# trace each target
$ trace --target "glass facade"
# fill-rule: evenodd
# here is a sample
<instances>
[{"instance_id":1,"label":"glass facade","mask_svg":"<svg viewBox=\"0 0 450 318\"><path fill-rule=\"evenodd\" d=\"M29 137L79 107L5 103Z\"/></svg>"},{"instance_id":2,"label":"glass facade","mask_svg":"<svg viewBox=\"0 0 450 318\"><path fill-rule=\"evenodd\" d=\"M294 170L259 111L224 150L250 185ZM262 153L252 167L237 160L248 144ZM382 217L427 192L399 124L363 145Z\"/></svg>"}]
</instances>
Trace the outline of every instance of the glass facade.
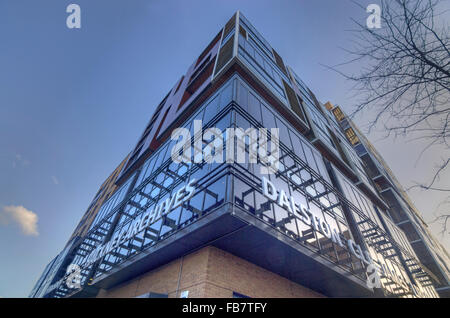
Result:
<instances>
[{"instance_id":1,"label":"glass facade","mask_svg":"<svg viewBox=\"0 0 450 318\"><path fill-rule=\"evenodd\" d=\"M433 285L442 297L450 297L450 274L449 270L450 258L448 254L440 244L435 242L425 223L406 193L378 152L362 133L358 129L352 121L346 117L339 106L331 106L329 109L335 120L339 125L339 129L346 134L346 137L352 145L356 153L362 160L366 177L364 181L367 185L372 181L370 188L372 192L377 192L388 207L380 213L389 232L408 252L425 265L429 275L418 274L414 276L425 285ZM419 270L409 261L405 261L407 267L412 267L411 272L415 273Z\"/></svg>"},{"instance_id":2,"label":"glass facade","mask_svg":"<svg viewBox=\"0 0 450 318\"><path fill-rule=\"evenodd\" d=\"M363 182L376 194L363 162L338 127L338 121L328 115L312 93L293 71L285 68L281 59L240 12L225 27L221 42L222 48L236 39L234 55L245 67L244 71L236 71L226 77L221 72L213 83L220 83L206 98L190 109L185 117L177 122L177 128L185 128L190 134L192 147L200 153L207 151L211 144L194 126L194 121L202 120L202 130L213 127L219 132L214 143L226 153L227 147L233 147L234 163L224 160L211 163L196 160L196 151L191 153L189 162L175 163L171 156L177 140L165 139L129 174L110 198L104 202L87 233L69 256L63 257L64 261L80 266L82 290L114 277L145 260L150 263L158 258L161 249L176 251L180 256L196 247L202 239L189 240L190 233L195 233L211 224L215 227L206 234L223 231L228 223L212 222L220 216L231 223L243 220L268 233L274 233L270 239L285 244L287 249L299 251L329 275L335 275L355 290L353 296L359 296L357 290L374 293L374 289L367 284L369 264L375 264L382 274L379 293L388 297L437 297L436 292L432 286L418 279L419 275L428 277L401 228L385 217L385 206L378 204L356 184ZM261 173L265 165L261 160L251 161L251 150L260 139L245 138L243 142L226 132L231 128L279 129L279 148L278 171L268 175ZM146 217L177 196L190 183L195 183L195 191L184 201L150 221ZM298 130L285 110L294 115L292 104L296 99L312 129L304 134ZM63 284L56 285L53 278L54 288L40 296L62 297L81 291L69 288ZM270 182L280 197L285 194L290 203L269 198L263 186L265 182ZM348 164L355 175L349 176L336 165L332 158ZM267 96L272 96L282 105L283 114ZM259 79L260 83L250 83L247 73ZM314 142L319 138L326 148L319 148ZM224 62L219 69L230 67L232 63ZM239 163L238 156L247 158L243 163ZM246 241L239 241L239 245L245 249ZM273 141L276 137L269 133L269 139ZM358 176L357 182L349 177Z\"/></svg>"},{"instance_id":3,"label":"glass facade","mask_svg":"<svg viewBox=\"0 0 450 318\"><path fill-rule=\"evenodd\" d=\"M197 188L192 198L157 221L125 243L115 248L98 262L82 270L83 283L98 278L125 261L155 245L207 215L228 204L258 219L296 242L316 253L331 263L350 273L363 282L366 278L363 262L350 252L346 247L334 242L302 220L301 215L288 211L278 204L267 199L262 192L262 176L260 172L260 163L226 164L187 163L177 164L171 161L170 152L175 142L170 140L153 153L136 173L104 204L84 241L80 246L80 251L73 262L82 266L90 252L101 243L105 243L116 234L129 228L135 219L171 196L190 180L197 179ZM236 76L228 81L182 125L193 133L193 121L202 119L205 128L214 126L222 130L225 140L227 127L239 127L246 129L250 127L275 127L280 129L280 164L279 173L267 177L273 184L307 208L314 215L323 220L340 235L342 242L349 239L356 240L350 229L345 210L350 210L363 232L376 231L388 237L372 203L348 180L335 169L343 193L334 189L324 158L305 137L300 134L275 111L253 90L240 78ZM378 247L369 248L373 258L389 269L404 281L410 282L398 261L384 259ZM237 151L245 151L249 157L248 144Z\"/></svg>"}]
</instances>

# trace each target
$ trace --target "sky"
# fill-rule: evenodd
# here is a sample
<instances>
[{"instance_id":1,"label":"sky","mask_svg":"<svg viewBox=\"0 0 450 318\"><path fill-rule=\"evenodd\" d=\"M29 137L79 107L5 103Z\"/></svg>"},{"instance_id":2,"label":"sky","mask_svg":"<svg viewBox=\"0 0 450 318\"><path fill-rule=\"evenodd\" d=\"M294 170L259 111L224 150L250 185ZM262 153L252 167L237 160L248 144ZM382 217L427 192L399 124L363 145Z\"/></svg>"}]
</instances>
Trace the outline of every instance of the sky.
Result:
<instances>
[{"instance_id":1,"label":"sky","mask_svg":"<svg viewBox=\"0 0 450 318\"><path fill-rule=\"evenodd\" d=\"M291 0L270 1L262 0L132 0L39 0L0 0L0 297L27 297L47 263L61 251L101 184L134 146L157 105L237 9L241 11L323 102L330 101L350 113L354 103L349 83L323 66L339 64L349 58L341 48L351 44L352 18L363 22L368 14L349 0ZM408 138L386 139L380 131L371 133L369 137L402 183L407 187L415 181L426 181L431 179L430 168L438 157L449 157L442 149L434 148L417 160L423 145ZM410 194L426 221L431 221L444 194L414 190ZM81 7L81 29L68 29L66 25L66 8L72 2ZM448 172L439 181L443 186L450 178ZM437 236L449 250L449 239ZM364 126L368 118L357 118L356 123ZM440 228L435 224L432 228L437 235ZM362 3L378 3L373 0Z\"/></svg>"}]
</instances>

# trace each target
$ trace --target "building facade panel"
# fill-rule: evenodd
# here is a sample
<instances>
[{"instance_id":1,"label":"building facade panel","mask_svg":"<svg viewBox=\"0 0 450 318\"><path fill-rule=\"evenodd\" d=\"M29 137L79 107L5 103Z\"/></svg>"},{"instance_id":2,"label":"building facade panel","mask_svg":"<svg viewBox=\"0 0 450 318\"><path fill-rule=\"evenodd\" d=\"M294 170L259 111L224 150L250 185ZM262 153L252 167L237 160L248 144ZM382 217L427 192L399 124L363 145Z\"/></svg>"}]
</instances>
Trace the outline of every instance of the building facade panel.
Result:
<instances>
[{"instance_id":1,"label":"building facade panel","mask_svg":"<svg viewBox=\"0 0 450 318\"><path fill-rule=\"evenodd\" d=\"M97 297L101 298L105 297L110 298L118 297L123 298L138 297L142 295L157 294L170 298L179 297L183 291L188 291L189 297L228 298L238 295L256 298L270 297L277 298L301 298L323 297L322 295L295 283L222 250L210 246L171 262L136 278L131 281L108 290L104 289L100 290Z\"/></svg>"},{"instance_id":2,"label":"building facade panel","mask_svg":"<svg viewBox=\"0 0 450 318\"><path fill-rule=\"evenodd\" d=\"M413 255L426 267L429 276L416 275L418 279L425 285L433 285L442 297L450 297L449 272L450 257L443 247L435 241L422 217L413 204L405 191L381 156L353 122L347 118L339 106L334 106L328 102L328 109L334 116L342 131L352 131L346 136L351 143L353 137L353 147L363 161L367 175L373 182L374 188L389 207L381 212L384 222L389 228L389 232ZM407 267L410 261L405 260ZM429 275L435 278L430 281ZM414 273L416 269L410 270Z\"/></svg>"},{"instance_id":3,"label":"building facade panel","mask_svg":"<svg viewBox=\"0 0 450 318\"><path fill-rule=\"evenodd\" d=\"M161 102L117 178L115 190L102 204L86 232L71 252L70 262L80 267L81 288L71 288L62 282L41 297L181 297L181 291L189 290L189 297L308 297L329 296L352 297L434 297L441 277L422 264L423 259L404 229L391 218L393 207L380 190L374 175L358 146L362 136L342 125L345 115L328 103L323 106L313 93L241 13L237 12L211 42ZM380 285L369 284L371 269L379 273ZM183 128L186 135L171 135L175 128ZM185 160L173 160L174 155L183 156ZM179 147L184 138L186 147Z\"/></svg>"}]
</instances>

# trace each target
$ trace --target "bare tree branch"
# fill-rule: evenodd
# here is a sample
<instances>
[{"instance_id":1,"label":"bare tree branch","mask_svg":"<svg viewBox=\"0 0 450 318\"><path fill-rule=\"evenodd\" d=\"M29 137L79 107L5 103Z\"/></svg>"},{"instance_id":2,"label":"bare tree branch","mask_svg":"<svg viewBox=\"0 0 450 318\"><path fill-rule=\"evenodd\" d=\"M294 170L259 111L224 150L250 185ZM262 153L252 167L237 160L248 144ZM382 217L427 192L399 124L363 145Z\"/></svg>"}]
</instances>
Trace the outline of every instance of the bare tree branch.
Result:
<instances>
[{"instance_id":1,"label":"bare tree branch","mask_svg":"<svg viewBox=\"0 0 450 318\"><path fill-rule=\"evenodd\" d=\"M357 99L350 117L369 110L375 111L373 117L368 123L369 132L375 127L382 125L387 136L414 136L418 139L424 140L428 143L422 153L432 146L439 145L450 151L450 50L450 43L448 11L440 10L446 0L381 0L381 29L370 29L363 23L353 20L356 29L350 31L353 35L353 48L343 48L350 56L349 61L328 68L336 72L354 84ZM411 187L431 191L450 192L450 188L437 186L440 177L450 165L450 158L443 158L442 162L435 167L429 167L432 174L431 182L417 183ZM444 233L447 229L447 223L450 219L450 212L437 217L435 221L444 222ZM356 74L346 72L345 67L356 64L358 68ZM364 10L363 6L353 0L353 2Z\"/></svg>"}]
</instances>

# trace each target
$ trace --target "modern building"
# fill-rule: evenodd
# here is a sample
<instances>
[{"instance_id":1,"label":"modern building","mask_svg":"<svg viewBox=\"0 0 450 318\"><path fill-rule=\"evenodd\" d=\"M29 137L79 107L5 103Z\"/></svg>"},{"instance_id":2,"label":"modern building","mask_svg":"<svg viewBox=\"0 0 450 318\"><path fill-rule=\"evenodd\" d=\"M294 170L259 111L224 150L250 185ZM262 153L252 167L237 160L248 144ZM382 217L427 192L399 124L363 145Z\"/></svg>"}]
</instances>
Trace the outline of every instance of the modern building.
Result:
<instances>
[{"instance_id":1,"label":"modern building","mask_svg":"<svg viewBox=\"0 0 450 318\"><path fill-rule=\"evenodd\" d=\"M378 158L372 147L354 127L354 137L347 131L353 124L330 104L323 105L312 92L241 13L236 12L158 105L142 135L114 180L114 191L87 220L86 230L77 231L62 253L48 265L30 297L440 297L448 284L448 256L444 250L437 248L424 223L396 182L381 188L365 157ZM186 128L188 147L179 148L180 142L176 128ZM395 205L383 189L389 189L405 206ZM415 226L421 242L415 242L406 220ZM383 179L392 175L383 161L377 160L383 170ZM173 160L174 155L184 156L185 160ZM66 274L68 265L74 266L75 270ZM406 213L408 218L395 218L400 213ZM430 255L420 252L423 244Z\"/></svg>"},{"instance_id":2,"label":"modern building","mask_svg":"<svg viewBox=\"0 0 450 318\"><path fill-rule=\"evenodd\" d=\"M370 142L359 130L352 120L345 115L339 106L334 106L329 102L324 105L332 113L348 140L353 146L359 156L363 161L367 175L372 180L376 190L390 208L386 210L389 219L402 229L418 258L438 279L433 282L434 287L442 297L450 298L450 256L443 246L439 242L433 238L426 223L395 176L381 156Z\"/></svg>"},{"instance_id":3,"label":"modern building","mask_svg":"<svg viewBox=\"0 0 450 318\"><path fill-rule=\"evenodd\" d=\"M118 188L116 184L116 181L124 165L127 161L129 156L127 156L103 183L80 221L65 246L62 252L57 255L46 267L30 293L29 297L43 297L58 286L66 274L67 268L71 263L75 255L79 250L78 245L82 242L82 238L86 235L89 228L103 204L105 202L113 195Z\"/></svg>"}]
</instances>

